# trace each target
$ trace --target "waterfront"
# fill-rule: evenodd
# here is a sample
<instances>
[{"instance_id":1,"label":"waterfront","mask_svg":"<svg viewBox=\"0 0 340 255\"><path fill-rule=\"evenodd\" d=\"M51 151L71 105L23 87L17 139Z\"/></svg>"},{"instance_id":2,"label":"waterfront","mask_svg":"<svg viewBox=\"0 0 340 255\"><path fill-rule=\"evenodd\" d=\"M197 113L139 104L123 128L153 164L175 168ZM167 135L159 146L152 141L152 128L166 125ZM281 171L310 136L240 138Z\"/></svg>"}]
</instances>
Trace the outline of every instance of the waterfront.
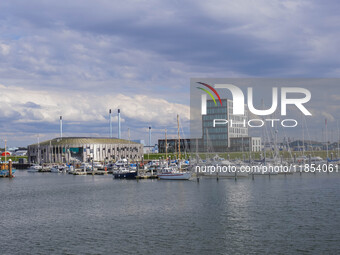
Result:
<instances>
[{"instance_id":1,"label":"waterfront","mask_svg":"<svg viewBox=\"0 0 340 255\"><path fill-rule=\"evenodd\" d=\"M15 179L0 179L1 204L0 233L2 254L28 253L39 254L113 254L184 254L290 254L294 253L333 254L339 253L340 217L340 196L339 192L340 174L307 174L281 175L269 178L268 176L256 176L253 182L251 178L229 179L221 179L217 181L213 178L202 179L199 183L195 181L123 180L113 180L112 176L75 176L63 174L29 173L25 171L17 171Z\"/></svg>"}]
</instances>

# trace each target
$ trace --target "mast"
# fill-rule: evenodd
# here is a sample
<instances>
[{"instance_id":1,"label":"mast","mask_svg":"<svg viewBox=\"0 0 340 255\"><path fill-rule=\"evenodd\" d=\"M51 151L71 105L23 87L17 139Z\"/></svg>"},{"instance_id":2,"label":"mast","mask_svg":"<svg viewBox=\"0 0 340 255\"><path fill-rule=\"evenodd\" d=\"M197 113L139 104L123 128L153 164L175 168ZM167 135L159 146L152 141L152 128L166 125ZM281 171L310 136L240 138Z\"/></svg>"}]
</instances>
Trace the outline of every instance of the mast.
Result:
<instances>
[{"instance_id":1,"label":"mast","mask_svg":"<svg viewBox=\"0 0 340 255\"><path fill-rule=\"evenodd\" d=\"M130 146L130 128L128 128L128 142L129 146L128 151L129 151L129 155L128 159L130 159L130 151L131 153Z\"/></svg>"},{"instance_id":2,"label":"mast","mask_svg":"<svg viewBox=\"0 0 340 255\"><path fill-rule=\"evenodd\" d=\"M182 158L181 157L180 144L180 138L179 123L179 116L177 113L177 119L178 133L178 159Z\"/></svg>"},{"instance_id":3,"label":"mast","mask_svg":"<svg viewBox=\"0 0 340 255\"><path fill-rule=\"evenodd\" d=\"M304 132L304 128L302 125L302 140L303 152L303 156L305 156L305 143Z\"/></svg>"},{"instance_id":4,"label":"mast","mask_svg":"<svg viewBox=\"0 0 340 255\"><path fill-rule=\"evenodd\" d=\"M327 123L327 119L325 119L325 129L326 135L325 133L326 139L326 143L327 157L327 161L329 157L328 150L328 136Z\"/></svg>"},{"instance_id":5,"label":"mast","mask_svg":"<svg viewBox=\"0 0 340 255\"><path fill-rule=\"evenodd\" d=\"M339 159L339 146L340 138L339 125L338 121L337 122L338 139L338 141L337 145L338 143L338 148L337 159Z\"/></svg>"},{"instance_id":6,"label":"mast","mask_svg":"<svg viewBox=\"0 0 340 255\"><path fill-rule=\"evenodd\" d=\"M37 136L38 142L38 158L37 163L40 164L40 144L39 135Z\"/></svg>"},{"instance_id":7,"label":"mast","mask_svg":"<svg viewBox=\"0 0 340 255\"><path fill-rule=\"evenodd\" d=\"M7 139L3 140L5 141L5 164L7 161L7 154L6 150L7 144Z\"/></svg>"},{"instance_id":8,"label":"mast","mask_svg":"<svg viewBox=\"0 0 340 255\"><path fill-rule=\"evenodd\" d=\"M167 129L165 129L165 158L167 161Z\"/></svg>"},{"instance_id":9,"label":"mast","mask_svg":"<svg viewBox=\"0 0 340 255\"><path fill-rule=\"evenodd\" d=\"M263 142L261 138L261 143L263 143L263 149L262 147L263 154L263 159L265 164L266 156L266 142L267 136L265 136L265 131L262 127L262 134ZM262 109L264 109L264 101L262 98L261 101ZM263 116L262 119L264 119Z\"/></svg>"}]
</instances>

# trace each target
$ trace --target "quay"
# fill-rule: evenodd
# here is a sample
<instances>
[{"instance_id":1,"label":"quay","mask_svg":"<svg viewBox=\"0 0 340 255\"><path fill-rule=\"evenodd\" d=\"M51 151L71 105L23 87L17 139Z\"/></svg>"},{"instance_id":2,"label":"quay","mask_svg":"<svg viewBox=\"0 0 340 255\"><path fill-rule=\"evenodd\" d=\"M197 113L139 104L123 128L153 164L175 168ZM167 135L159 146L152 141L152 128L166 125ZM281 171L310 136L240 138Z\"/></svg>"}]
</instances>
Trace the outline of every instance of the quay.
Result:
<instances>
[{"instance_id":1,"label":"quay","mask_svg":"<svg viewBox=\"0 0 340 255\"><path fill-rule=\"evenodd\" d=\"M75 169L75 171L70 171L69 174L78 175L107 175L108 173L108 171L102 170L87 171L83 171L85 170L78 168L80 169Z\"/></svg>"}]
</instances>

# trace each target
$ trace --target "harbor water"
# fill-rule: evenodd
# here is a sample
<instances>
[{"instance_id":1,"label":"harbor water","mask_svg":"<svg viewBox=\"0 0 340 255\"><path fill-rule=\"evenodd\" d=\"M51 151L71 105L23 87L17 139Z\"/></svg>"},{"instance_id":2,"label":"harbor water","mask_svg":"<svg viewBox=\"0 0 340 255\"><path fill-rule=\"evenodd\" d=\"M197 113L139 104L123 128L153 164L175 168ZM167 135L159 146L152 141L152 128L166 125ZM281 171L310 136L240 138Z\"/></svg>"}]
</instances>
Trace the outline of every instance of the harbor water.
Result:
<instances>
[{"instance_id":1,"label":"harbor water","mask_svg":"<svg viewBox=\"0 0 340 255\"><path fill-rule=\"evenodd\" d=\"M31 173L17 170L15 179L0 179L0 224L1 254L192 254L340 254L340 174L303 174L268 176L256 176L254 181L250 178L224 179L207 178L197 181L125 180L113 180L112 175L102 176L72 176L67 174Z\"/></svg>"}]
</instances>

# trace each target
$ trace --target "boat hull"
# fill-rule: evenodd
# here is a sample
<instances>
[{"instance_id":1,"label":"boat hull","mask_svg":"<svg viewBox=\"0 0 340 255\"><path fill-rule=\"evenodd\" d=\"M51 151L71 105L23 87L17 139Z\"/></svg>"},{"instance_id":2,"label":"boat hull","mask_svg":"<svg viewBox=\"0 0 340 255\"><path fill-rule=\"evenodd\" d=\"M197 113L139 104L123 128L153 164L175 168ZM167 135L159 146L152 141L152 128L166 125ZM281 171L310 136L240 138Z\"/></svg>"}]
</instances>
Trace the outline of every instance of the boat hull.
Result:
<instances>
[{"instance_id":1,"label":"boat hull","mask_svg":"<svg viewBox=\"0 0 340 255\"><path fill-rule=\"evenodd\" d=\"M114 174L114 179L136 179L137 174L137 170L136 172L132 172L120 173L114 173L113 176Z\"/></svg>"},{"instance_id":2,"label":"boat hull","mask_svg":"<svg viewBox=\"0 0 340 255\"><path fill-rule=\"evenodd\" d=\"M159 179L168 180L189 180L191 177L191 173L186 172L184 173L169 173L159 174L158 177Z\"/></svg>"}]
</instances>

